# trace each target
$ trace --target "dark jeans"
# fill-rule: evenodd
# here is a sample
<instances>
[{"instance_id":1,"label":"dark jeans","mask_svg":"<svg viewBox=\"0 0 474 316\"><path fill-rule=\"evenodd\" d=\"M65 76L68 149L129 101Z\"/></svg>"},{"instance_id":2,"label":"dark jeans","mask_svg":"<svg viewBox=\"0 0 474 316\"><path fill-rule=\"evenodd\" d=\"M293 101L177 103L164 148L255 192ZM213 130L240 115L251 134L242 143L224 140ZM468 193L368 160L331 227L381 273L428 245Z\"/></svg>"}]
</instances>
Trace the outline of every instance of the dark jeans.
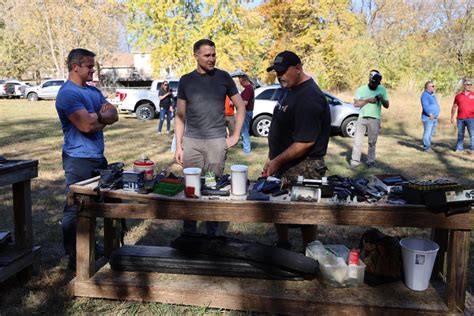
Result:
<instances>
[{"instance_id":1,"label":"dark jeans","mask_svg":"<svg viewBox=\"0 0 474 316\"><path fill-rule=\"evenodd\" d=\"M66 185L66 199L70 189L70 185L90 178L96 175L94 171L97 169L105 169L107 166L107 160L104 158L97 159L93 158L81 158L71 157L63 153L62 157L63 167L65 173ZM68 207L67 203L64 207L62 224L63 236L63 244L65 252L69 257L69 261L75 263L76 247L76 206Z\"/></svg>"},{"instance_id":2,"label":"dark jeans","mask_svg":"<svg viewBox=\"0 0 474 316\"><path fill-rule=\"evenodd\" d=\"M171 113L170 109L160 108L160 120L159 124L158 131L159 132L161 133L165 117L166 114L167 125L167 129L168 133L170 131L170 127Z\"/></svg>"}]
</instances>

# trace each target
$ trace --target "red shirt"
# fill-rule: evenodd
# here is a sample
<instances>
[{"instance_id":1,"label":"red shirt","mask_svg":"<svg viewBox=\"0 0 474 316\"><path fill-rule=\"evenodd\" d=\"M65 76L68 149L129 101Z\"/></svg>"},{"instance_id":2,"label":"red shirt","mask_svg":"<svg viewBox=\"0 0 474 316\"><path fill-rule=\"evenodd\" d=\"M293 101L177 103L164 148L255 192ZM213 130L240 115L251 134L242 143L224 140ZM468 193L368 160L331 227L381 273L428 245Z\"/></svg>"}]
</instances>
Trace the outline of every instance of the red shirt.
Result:
<instances>
[{"instance_id":1,"label":"red shirt","mask_svg":"<svg viewBox=\"0 0 474 316\"><path fill-rule=\"evenodd\" d=\"M248 102L246 106L246 111L253 111L254 107L254 90L252 85L250 84L246 86L245 86L243 92L242 90L241 96L243 100Z\"/></svg>"},{"instance_id":2,"label":"red shirt","mask_svg":"<svg viewBox=\"0 0 474 316\"><path fill-rule=\"evenodd\" d=\"M470 91L472 92L461 92L455 96L454 103L458 104L458 113L457 118L460 119L474 118L474 92Z\"/></svg>"}]
</instances>

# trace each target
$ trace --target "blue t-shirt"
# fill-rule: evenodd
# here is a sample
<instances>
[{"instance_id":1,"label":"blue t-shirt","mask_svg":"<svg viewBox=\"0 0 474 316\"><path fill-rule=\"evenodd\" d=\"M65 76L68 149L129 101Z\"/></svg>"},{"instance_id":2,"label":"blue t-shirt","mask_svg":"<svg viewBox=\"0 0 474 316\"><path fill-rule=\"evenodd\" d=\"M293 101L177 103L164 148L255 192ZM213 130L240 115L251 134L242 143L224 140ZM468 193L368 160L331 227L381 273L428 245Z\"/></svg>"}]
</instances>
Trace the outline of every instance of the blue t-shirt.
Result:
<instances>
[{"instance_id":1,"label":"blue t-shirt","mask_svg":"<svg viewBox=\"0 0 474 316\"><path fill-rule=\"evenodd\" d=\"M89 113L98 113L101 107L106 101L101 92L96 88L92 86L79 86L68 80L59 90L56 101L56 109L61 123L64 136L63 152L71 157L86 158L104 158L104 138L103 131L88 133L84 133L77 129L67 117L77 111L85 108Z\"/></svg>"},{"instance_id":2,"label":"blue t-shirt","mask_svg":"<svg viewBox=\"0 0 474 316\"><path fill-rule=\"evenodd\" d=\"M429 119L429 114L432 113L434 117L434 118L438 118L440 112L440 108L438 102L434 93L430 93L426 90L422 93L421 97L422 111L422 116L421 114L422 121L428 121Z\"/></svg>"}]
</instances>

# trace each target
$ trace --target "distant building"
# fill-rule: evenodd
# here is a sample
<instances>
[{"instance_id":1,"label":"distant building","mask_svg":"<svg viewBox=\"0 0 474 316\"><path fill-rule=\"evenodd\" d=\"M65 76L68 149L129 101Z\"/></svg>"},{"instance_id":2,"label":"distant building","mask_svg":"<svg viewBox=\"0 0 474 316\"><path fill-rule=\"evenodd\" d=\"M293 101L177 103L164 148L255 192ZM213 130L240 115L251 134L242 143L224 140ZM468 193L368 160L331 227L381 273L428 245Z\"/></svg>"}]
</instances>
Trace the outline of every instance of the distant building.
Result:
<instances>
[{"instance_id":1,"label":"distant building","mask_svg":"<svg viewBox=\"0 0 474 316\"><path fill-rule=\"evenodd\" d=\"M117 52L113 54L100 65L100 80L106 85L112 84L118 82L141 81L148 81L152 79L151 53L136 52L130 53Z\"/></svg>"}]
</instances>

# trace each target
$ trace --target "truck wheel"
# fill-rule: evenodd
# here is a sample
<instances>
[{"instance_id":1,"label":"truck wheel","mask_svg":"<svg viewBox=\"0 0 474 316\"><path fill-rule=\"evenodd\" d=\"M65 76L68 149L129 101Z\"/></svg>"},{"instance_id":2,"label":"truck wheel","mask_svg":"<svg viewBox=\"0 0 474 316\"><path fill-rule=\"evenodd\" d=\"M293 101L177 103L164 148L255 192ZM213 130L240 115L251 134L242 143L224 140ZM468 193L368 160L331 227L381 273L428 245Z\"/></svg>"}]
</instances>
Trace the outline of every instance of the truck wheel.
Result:
<instances>
[{"instance_id":1,"label":"truck wheel","mask_svg":"<svg viewBox=\"0 0 474 316\"><path fill-rule=\"evenodd\" d=\"M152 120L155 116L155 110L153 106L150 104L148 103L140 105L137 109L136 112L137 119L142 120Z\"/></svg>"},{"instance_id":2,"label":"truck wheel","mask_svg":"<svg viewBox=\"0 0 474 316\"><path fill-rule=\"evenodd\" d=\"M255 136L260 137L268 137L270 125L271 123L272 117L268 115L262 115L258 117L257 117L252 124L252 131Z\"/></svg>"},{"instance_id":3,"label":"truck wheel","mask_svg":"<svg viewBox=\"0 0 474 316\"><path fill-rule=\"evenodd\" d=\"M39 99L38 95L35 93L29 93L27 97L29 101L38 101Z\"/></svg>"},{"instance_id":4,"label":"truck wheel","mask_svg":"<svg viewBox=\"0 0 474 316\"><path fill-rule=\"evenodd\" d=\"M355 135L357 121L357 117L353 116L352 117L346 118L341 125L341 132L344 137L349 137L353 138Z\"/></svg>"}]
</instances>

